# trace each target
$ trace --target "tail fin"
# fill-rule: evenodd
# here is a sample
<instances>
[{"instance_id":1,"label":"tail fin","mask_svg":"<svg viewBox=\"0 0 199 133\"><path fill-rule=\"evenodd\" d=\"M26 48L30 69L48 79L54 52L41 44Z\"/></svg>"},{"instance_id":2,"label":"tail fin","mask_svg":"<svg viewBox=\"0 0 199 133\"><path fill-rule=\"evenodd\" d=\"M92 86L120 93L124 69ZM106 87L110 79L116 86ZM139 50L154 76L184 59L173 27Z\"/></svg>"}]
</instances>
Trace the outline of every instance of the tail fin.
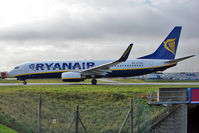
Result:
<instances>
[{"instance_id":1,"label":"tail fin","mask_svg":"<svg viewBox=\"0 0 199 133\"><path fill-rule=\"evenodd\" d=\"M176 26L170 33L162 43L156 51L152 54L142 57L138 58L141 59L175 59L176 51L177 51L178 43L181 31L181 27L180 26Z\"/></svg>"}]
</instances>

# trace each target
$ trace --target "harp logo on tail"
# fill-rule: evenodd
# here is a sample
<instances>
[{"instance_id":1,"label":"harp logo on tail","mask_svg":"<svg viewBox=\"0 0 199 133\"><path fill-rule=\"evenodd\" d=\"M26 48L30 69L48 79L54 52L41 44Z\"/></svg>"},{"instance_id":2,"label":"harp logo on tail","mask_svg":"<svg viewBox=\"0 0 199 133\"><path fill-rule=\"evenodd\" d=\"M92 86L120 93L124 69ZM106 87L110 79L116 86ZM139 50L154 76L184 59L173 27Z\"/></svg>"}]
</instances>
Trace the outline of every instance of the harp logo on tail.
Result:
<instances>
[{"instance_id":1,"label":"harp logo on tail","mask_svg":"<svg viewBox=\"0 0 199 133\"><path fill-rule=\"evenodd\" d=\"M164 47L169 51L175 55L175 40L177 39L167 39L167 40L162 43L164 43Z\"/></svg>"}]
</instances>

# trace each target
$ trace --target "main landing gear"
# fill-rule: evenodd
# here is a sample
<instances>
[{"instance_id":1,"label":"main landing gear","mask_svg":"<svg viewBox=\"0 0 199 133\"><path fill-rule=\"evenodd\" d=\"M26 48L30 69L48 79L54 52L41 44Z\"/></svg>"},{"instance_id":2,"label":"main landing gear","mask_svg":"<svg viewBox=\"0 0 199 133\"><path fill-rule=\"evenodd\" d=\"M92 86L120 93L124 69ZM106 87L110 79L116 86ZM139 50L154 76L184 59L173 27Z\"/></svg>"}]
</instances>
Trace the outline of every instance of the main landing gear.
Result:
<instances>
[{"instance_id":1,"label":"main landing gear","mask_svg":"<svg viewBox=\"0 0 199 133\"><path fill-rule=\"evenodd\" d=\"M97 84L97 80L96 79L92 79L91 83L93 84L91 85L96 85Z\"/></svg>"},{"instance_id":2,"label":"main landing gear","mask_svg":"<svg viewBox=\"0 0 199 133\"><path fill-rule=\"evenodd\" d=\"M23 85L26 85L27 84L26 80L23 80Z\"/></svg>"}]
</instances>

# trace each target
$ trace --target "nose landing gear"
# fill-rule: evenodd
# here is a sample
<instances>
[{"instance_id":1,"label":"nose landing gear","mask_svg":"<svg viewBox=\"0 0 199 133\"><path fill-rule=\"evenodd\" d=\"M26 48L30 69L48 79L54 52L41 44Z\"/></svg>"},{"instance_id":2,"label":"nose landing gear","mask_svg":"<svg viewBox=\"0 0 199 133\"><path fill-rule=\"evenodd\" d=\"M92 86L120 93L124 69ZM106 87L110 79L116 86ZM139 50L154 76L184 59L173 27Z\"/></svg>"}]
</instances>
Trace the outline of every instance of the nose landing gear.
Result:
<instances>
[{"instance_id":1,"label":"nose landing gear","mask_svg":"<svg viewBox=\"0 0 199 133\"><path fill-rule=\"evenodd\" d=\"M97 84L97 80L96 79L92 79L91 83L93 84L91 85L96 85Z\"/></svg>"}]
</instances>

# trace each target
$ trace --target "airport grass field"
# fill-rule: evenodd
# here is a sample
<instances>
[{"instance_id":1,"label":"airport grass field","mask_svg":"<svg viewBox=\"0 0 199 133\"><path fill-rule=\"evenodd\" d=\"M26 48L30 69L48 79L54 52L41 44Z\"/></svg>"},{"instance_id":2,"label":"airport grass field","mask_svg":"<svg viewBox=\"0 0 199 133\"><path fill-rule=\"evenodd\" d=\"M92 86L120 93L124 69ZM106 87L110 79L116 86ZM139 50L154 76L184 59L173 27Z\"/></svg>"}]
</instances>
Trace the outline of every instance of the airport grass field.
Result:
<instances>
[{"instance_id":1,"label":"airport grass field","mask_svg":"<svg viewBox=\"0 0 199 133\"><path fill-rule=\"evenodd\" d=\"M105 110L110 110L110 108L124 108L128 110L129 105L131 97L136 104L138 97L141 103L147 105L147 92L157 91L159 87L160 88L169 88L173 87L178 88L183 87L199 87L199 86L168 86L152 85L148 86L142 85L136 86L132 86L106 85L45 85L25 86L21 85L17 86L0 86L0 121L7 124L16 129L18 129L28 133L36 130L37 126L37 116L38 98L41 93L43 101L44 106L42 109L45 114L45 120L42 121L42 125L51 128L51 132L55 126L49 127L51 119L56 116L61 115L62 109L67 110L74 113L76 105L80 105L79 106L83 113L84 118L89 118L89 120L93 121L92 118L92 114L88 116L88 110L94 112L102 109L99 107L103 107L103 111L105 111L109 116L111 113ZM158 113L161 108L157 107L151 107L152 117L157 117ZM125 119L121 117L121 121L118 121L117 117L115 118L112 117L111 120L116 123L120 123ZM106 129L111 129L111 131L116 131L118 127L111 127L107 126ZM91 129L95 127L88 124L86 127ZM96 122L98 127L104 127L104 125L100 125ZM57 130L62 127L57 127L56 130L58 132L63 132L61 131ZM56 118L61 121L65 121L60 118ZM52 116L49 119L47 122L48 116ZM66 117L66 113L62 115ZM127 112L124 112L124 117ZM142 80L137 82L143 82ZM68 120L68 117L64 118ZM64 125L59 124L63 127ZM72 116L71 114L67 116ZM23 118L23 121L20 119ZM27 123L22 122L26 121Z\"/></svg>"},{"instance_id":2,"label":"airport grass field","mask_svg":"<svg viewBox=\"0 0 199 133\"><path fill-rule=\"evenodd\" d=\"M8 128L8 127L1 124L0 125L0 133L18 133L18 132L10 128Z\"/></svg>"}]
</instances>

